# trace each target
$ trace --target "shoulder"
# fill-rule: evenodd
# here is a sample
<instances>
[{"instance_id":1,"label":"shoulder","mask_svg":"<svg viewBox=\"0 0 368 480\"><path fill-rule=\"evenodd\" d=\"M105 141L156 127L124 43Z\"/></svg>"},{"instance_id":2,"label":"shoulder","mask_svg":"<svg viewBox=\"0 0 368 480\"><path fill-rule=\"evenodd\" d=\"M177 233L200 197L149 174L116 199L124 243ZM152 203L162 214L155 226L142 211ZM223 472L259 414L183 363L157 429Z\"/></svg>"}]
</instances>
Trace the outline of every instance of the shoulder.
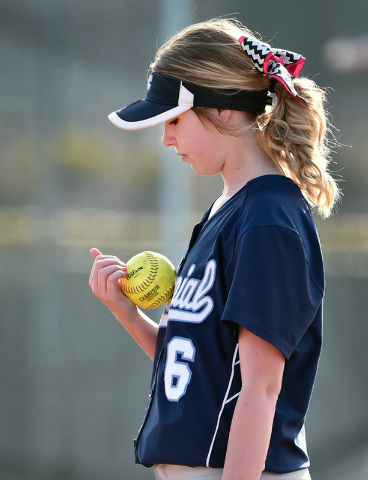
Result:
<instances>
[{"instance_id":1,"label":"shoulder","mask_svg":"<svg viewBox=\"0 0 368 480\"><path fill-rule=\"evenodd\" d=\"M313 223L309 207L298 186L289 178L279 175L267 175L262 177L258 177L249 182L246 192L242 217L243 221L243 227L251 228L257 226L269 225L282 227L297 231L299 222L303 217Z\"/></svg>"},{"instance_id":2,"label":"shoulder","mask_svg":"<svg viewBox=\"0 0 368 480\"><path fill-rule=\"evenodd\" d=\"M262 257L267 259L270 255L279 256L286 255L288 259L299 257L306 261L310 274L317 284L323 288L324 283L323 262L320 243L315 223L308 204L297 185L290 178L274 175L257 178L250 182L243 204L243 209L236 228L237 248L243 250L244 245L248 246L248 250L259 253L262 248Z\"/></svg>"},{"instance_id":3,"label":"shoulder","mask_svg":"<svg viewBox=\"0 0 368 480\"><path fill-rule=\"evenodd\" d=\"M300 189L291 179L281 175L264 175L250 180L223 208L219 210L213 218L213 222L221 229L222 234L226 236L227 242L231 239L235 247L245 233L257 227L278 227L291 231L301 238L305 244L311 239L318 248L319 244L318 235L310 208Z\"/></svg>"}]
</instances>

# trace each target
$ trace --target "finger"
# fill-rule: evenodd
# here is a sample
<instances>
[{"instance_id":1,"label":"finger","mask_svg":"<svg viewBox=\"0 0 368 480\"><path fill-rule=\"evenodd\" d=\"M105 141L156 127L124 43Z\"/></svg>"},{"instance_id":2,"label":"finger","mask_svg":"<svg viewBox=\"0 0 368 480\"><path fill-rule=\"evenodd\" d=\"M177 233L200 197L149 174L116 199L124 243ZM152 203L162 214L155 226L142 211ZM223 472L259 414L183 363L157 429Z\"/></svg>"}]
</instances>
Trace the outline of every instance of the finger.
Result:
<instances>
[{"instance_id":1,"label":"finger","mask_svg":"<svg viewBox=\"0 0 368 480\"><path fill-rule=\"evenodd\" d=\"M110 285L115 283L119 279L126 276L126 270L120 265L112 264L114 265L108 265L98 270L97 274L93 276L92 284L92 288L93 292L99 296L104 296L107 292Z\"/></svg>"},{"instance_id":2,"label":"finger","mask_svg":"<svg viewBox=\"0 0 368 480\"><path fill-rule=\"evenodd\" d=\"M126 276L126 272L122 270L117 270L113 272L107 277L107 289L108 291L110 287L115 288L116 284L118 284L120 290L122 291L121 288L120 280Z\"/></svg>"},{"instance_id":3,"label":"finger","mask_svg":"<svg viewBox=\"0 0 368 480\"><path fill-rule=\"evenodd\" d=\"M125 267L125 263L121 261L118 257L110 255L98 255L95 260L96 267L101 268L110 265L115 265L113 264L120 266Z\"/></svg>"},{"instance_id":4,"label":"finger","mask_svg":"<svg viewBox=\"0 0 368 480\"><path fill-rule=\"evenodd\" d=\"M116 264L125 267L125 263L121 261L118 257L111 255L105 255L101 253L98 249L93 248L89 251L93 257L95 261L95 263L98 263L98 267L100 268L110 264Z\"/></svg>"},{"instance_id":5,"label":"finger","mask_svg":"<svg viewBox=\"0 0 368 480\"><path fill-rule=\"evenodd\" d=\"M103 254L96 248L94 247L90 249L90 253L95 261L96 257Z\"/></svg>"},{"instance_id":6,"label":"finger","mask_svg":"<svg viewBox=\"0 0 368 480\"><path fill-rule=\"evenodd\" d=\"M119 264L108 264L99 270L98 273L99 278L107 280L111 275L117 273L115 272L119 272L122 276L126 276L126 267Z\"/></svg>"},{"instance_id":7,"label":"finger","mask_svg":"<svg viewBox=\"0 0 368 480\"><path fill-rule=\"evenodd\" d=\"M94 259L94 263L92 267L91 272L89 279L89 284L94 294L98 296L106 294L107 286L106 282L108 276L112 273L117 270L121 271L120 278L126 275L127 271L126 266L120 259L115 256L107 255L103 255L97 248L93 248L89 251Z\"/></svg>"},{"instance_id":8,"label":"finger","mask_svg":"<svg viewBox=\"0 0 368 480\"><path fill-rule=\"evenodd\" d=\"M90 279L95 275L93 274L98 274L99 270L107 266L114 265L121 267L126 271L126 267L125 263L115 256L105 255L101 254L96 248L91 250L97 250L93 252L94 253L99 252L96 256L92 267L91 272Z\"/></svg>"}]
</instances>

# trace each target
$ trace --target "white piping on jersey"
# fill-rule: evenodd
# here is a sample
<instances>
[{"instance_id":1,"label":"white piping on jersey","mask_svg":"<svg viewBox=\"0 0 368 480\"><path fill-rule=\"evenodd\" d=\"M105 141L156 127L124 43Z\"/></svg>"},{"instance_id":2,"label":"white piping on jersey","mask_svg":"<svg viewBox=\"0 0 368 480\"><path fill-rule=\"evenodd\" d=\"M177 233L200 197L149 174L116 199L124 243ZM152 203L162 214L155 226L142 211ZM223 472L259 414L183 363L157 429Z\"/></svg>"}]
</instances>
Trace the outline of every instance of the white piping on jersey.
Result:
<instances>
[{"instance_id":1,"label":"white piping on jersey","mask_svg":"<svg viewBox=\"0 0 368 480\"><path fill-rule=\"evenodd\" d=\"M232 397L228 399L225 403L226 404L231 402L231 401L239 396L240 392L239 392Z\"/></svg>"},{"instance_id":2,"label":"white piping on jersey","mask_svg":"<svg viewBox=\"0 0 368 480\"><path fill-rule=\"evenodd\" d=\"M227 389L224 398L221 408L219 412L216 426L215 430L210 446L206 461L206 467L209 467L210 458L211 456L214 444L217 434L222 414L226 404L234 399L239 396L240 392L239 392L231 398L227 398L231 387L234 375L235 366L241 361L235 362L239 348L239 344L237 344L234 353L232 363L232 368Z\"/></svg>"}]
</instances>

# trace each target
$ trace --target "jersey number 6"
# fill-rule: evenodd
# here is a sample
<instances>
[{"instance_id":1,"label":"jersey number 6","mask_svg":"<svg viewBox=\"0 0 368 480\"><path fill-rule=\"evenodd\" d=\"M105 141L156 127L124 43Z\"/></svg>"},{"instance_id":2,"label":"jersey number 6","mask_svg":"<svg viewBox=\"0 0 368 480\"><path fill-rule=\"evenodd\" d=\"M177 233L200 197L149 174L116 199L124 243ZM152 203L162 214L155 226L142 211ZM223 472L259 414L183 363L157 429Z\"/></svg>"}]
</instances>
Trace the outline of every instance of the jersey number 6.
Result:
<instances>
[{"instance_id":1,"label":"jersey number 6","mask_svg":"<svg viewBox=\"0 0 368 480\"><path fill-rule=\"evenodd\" d=\"M166 396L169 401L176 402L185 394L191 379L192 372L187 362L193 362L195 358L195 348L189 339L178 337L173 337L167 347L167 356L164 379Z\"/></svg>"}]
</instances>

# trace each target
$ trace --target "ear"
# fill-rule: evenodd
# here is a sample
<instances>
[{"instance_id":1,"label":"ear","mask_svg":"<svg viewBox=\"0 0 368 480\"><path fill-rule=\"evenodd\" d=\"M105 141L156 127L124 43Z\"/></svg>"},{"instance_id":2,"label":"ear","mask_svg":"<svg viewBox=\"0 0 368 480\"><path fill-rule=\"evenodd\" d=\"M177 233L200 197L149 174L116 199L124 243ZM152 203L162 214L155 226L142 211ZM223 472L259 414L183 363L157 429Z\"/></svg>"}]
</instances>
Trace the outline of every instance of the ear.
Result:
<instances>
[{"instance_id":1,"label":"ear","mask_svg":"<svg viewBox=\"0 0 368 480\"><path fill-rule=\"evenodd\" d=\"M230 118L232 114L232 110L228 109L217 109L217 113L216 116L219 123L226 124L228 123Z\"/></svg>"}]
</instances>

